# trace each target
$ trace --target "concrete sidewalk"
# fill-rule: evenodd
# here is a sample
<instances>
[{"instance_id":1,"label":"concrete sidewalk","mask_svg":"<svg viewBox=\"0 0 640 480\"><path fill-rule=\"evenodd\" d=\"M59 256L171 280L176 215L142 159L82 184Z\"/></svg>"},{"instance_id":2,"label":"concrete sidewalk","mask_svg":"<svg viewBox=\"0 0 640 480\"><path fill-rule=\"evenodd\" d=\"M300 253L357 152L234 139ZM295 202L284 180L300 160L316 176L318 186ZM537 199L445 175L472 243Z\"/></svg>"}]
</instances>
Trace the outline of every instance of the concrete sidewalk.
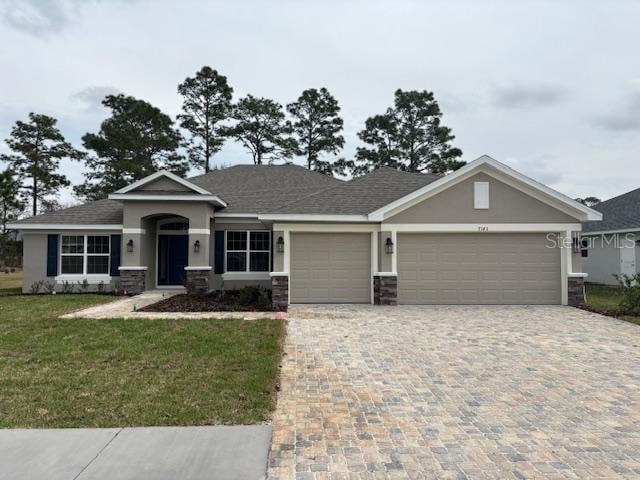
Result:
<instances>
[{"instance_id":1,"label":"concrete sidewalk","mask_svg":"<svg viewBox=\"0 0 640 480\"><path fill-rule=\"evenodd\" d=\"M34 480L38 479L57 480L201 480L205 479L230 480L261 480L265 478L267 458L271 435L271 426L213 426L209 427L156 427L109 429L0 430L0 480Z\"/></svg>"}]
</instances>

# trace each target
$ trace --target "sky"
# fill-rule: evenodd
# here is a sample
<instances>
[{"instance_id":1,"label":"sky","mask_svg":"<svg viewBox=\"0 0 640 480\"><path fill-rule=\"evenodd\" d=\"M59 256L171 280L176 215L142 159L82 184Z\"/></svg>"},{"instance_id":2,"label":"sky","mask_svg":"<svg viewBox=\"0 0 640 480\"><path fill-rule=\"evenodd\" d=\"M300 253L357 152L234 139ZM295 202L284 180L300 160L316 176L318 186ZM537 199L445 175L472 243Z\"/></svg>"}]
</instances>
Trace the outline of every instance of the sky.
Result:
<instances>
[{"instance_id":1,"label":"sky","mask_svg":"<svg viewBox=\"0 0 640 480\"><path fill-rule=\"evenodd\" d=\"M485 153L571 197L596 196L603 200L640 187L640 1L542 0L343 1L67 0L0 0L0 140L6 138L16 120L25 119L30 111L54 116L66 138L80 148L82 134L96 131L109 112L99 103L106 94L120 92L144 99L174 117L181 110L177 85L206 64L228 77L236 99L249 93L273 99L284 105L295 100L304 89L326 87L338 99L345 123L343 156L351 159L359 142L357 135L367 117L381 113L392 104L395 89L433 91L444 113L443 124L451 127L467 162ZM213 160L218 164L251 163L251 157L242 147L229 141ZM83 180L83 166L66 160L60 167L75 185ZM71 193L64 191L63 201L71 201ZM8 151L3 142L0 152Z\"/></svg>"}]
</instances>

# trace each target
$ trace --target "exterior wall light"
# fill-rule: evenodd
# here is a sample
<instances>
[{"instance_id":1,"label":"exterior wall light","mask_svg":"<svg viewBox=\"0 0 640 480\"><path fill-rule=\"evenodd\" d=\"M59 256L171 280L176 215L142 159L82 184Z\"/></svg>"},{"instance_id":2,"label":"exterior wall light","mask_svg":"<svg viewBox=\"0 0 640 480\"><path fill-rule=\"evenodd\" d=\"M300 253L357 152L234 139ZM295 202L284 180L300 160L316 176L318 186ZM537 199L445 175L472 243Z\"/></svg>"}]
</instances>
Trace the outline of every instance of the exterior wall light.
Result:
<instances>
[{"instance_id":1,"label":"exterior wall light","mask_svg":"<svg viewBox=\"0 0 640 480\"><path fill-rule=\"evenodd\" d=\"M391 238L390 237L386 239L385 248L385 252L388 254L393 254L394 250L394 244Z\"/></svg>"},{"instance_id":2,"label":"exterior wall light","mask_svg":"<svg viewBox=\"0 0 640 480\"><path fill-rule=\"evenodd\" d=\"M200 249L200 242L201 241L197 240L194 242L193 249L195 253L199 253Z\"/></svg>"},{"instance_id":3,"label":"exterior wall light","mask_svg":"<svg viewBox=\"0 0 640 480\"><path fill-rule=\"evenodd\" d=\"M282 236L281 235L278 239L276 245L278 254L279 253L283 253L284 251L284 240Z\"/></svg>"},{"instance_id":4,"label":"exterior wall light","mask_svg":"<svg viewBox=\"0 0 640 480\"><path fill-rule=\"evenodd\" d=\"M134 243L133 239L130 239L127 243L126 248L127 246L127 252L132 253L134 250Z\"/></svg>"}]
</instances>

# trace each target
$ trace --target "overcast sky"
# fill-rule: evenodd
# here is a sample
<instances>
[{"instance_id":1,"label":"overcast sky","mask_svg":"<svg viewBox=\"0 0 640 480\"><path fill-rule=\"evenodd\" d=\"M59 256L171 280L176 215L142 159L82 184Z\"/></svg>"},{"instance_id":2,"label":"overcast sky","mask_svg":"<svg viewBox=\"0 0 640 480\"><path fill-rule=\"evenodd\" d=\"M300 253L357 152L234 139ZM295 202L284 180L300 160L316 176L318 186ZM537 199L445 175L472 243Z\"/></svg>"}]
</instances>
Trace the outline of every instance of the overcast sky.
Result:
<instances>
[{"instance_id":1,"label":"overcast sky","mask_svg":"<svg viewBox=\"0 0 640 480\"><path fill-rule=\"evenodd\" d=\"M86 131L96 131L108 112L99 103L106 93L122 92L147 100L174 117L181 105L175 86L206 64L227 76L238 97L250 93L290 104L307 87L326 87L339 99L345 124L345 157L350 158L359 142L356 135L368 116L384 112L397 88L433 90L444 112L443 123L451 128L467 162L485 153L572 197L594 195L606 199L640 186L640 1L539 0L497 1L321 1L87 0L0 0L0 138L6 138L15 120L24 119L30 111L56 116L66 138L80 147L80 138ZM252 162L242 147L229 142L213 161L228 164ZM82 180L82 169L76 164L64 163L62 169L75 184Z\"/></svg>"}]
</instances>

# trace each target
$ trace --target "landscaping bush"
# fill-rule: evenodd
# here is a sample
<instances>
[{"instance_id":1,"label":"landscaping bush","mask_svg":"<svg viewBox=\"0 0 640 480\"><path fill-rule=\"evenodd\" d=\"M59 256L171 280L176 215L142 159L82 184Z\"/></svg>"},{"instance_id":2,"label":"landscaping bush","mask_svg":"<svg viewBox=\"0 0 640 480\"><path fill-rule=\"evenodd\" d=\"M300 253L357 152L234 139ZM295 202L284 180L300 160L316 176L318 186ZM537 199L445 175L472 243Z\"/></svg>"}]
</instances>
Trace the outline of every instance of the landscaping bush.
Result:
<instances>
[{"instance_id":1,"label":"landscaping bush","mask_svg":"<svg viewBox=\"0 0 640 480\"><path fill-rule=\"evenodd\" d=\"M622 274L618 275L614 275L620 285L622 293L622 297L620 303L620 308L624 314L631 315L640 315L640 273L633 275Z\"/></svg>"},{"instance_id":2,"label":"landscaping bush","mask_svg":"<svg viewBox=\"0 0 640 480\"><path fill-rule=\"evenodd\" d=\"M252 305L257 303L260 296L260 288L256 286L247 286L239 289L238 300L238 304L242 306L247 306Z\"/></svg>"}]
</instances>

